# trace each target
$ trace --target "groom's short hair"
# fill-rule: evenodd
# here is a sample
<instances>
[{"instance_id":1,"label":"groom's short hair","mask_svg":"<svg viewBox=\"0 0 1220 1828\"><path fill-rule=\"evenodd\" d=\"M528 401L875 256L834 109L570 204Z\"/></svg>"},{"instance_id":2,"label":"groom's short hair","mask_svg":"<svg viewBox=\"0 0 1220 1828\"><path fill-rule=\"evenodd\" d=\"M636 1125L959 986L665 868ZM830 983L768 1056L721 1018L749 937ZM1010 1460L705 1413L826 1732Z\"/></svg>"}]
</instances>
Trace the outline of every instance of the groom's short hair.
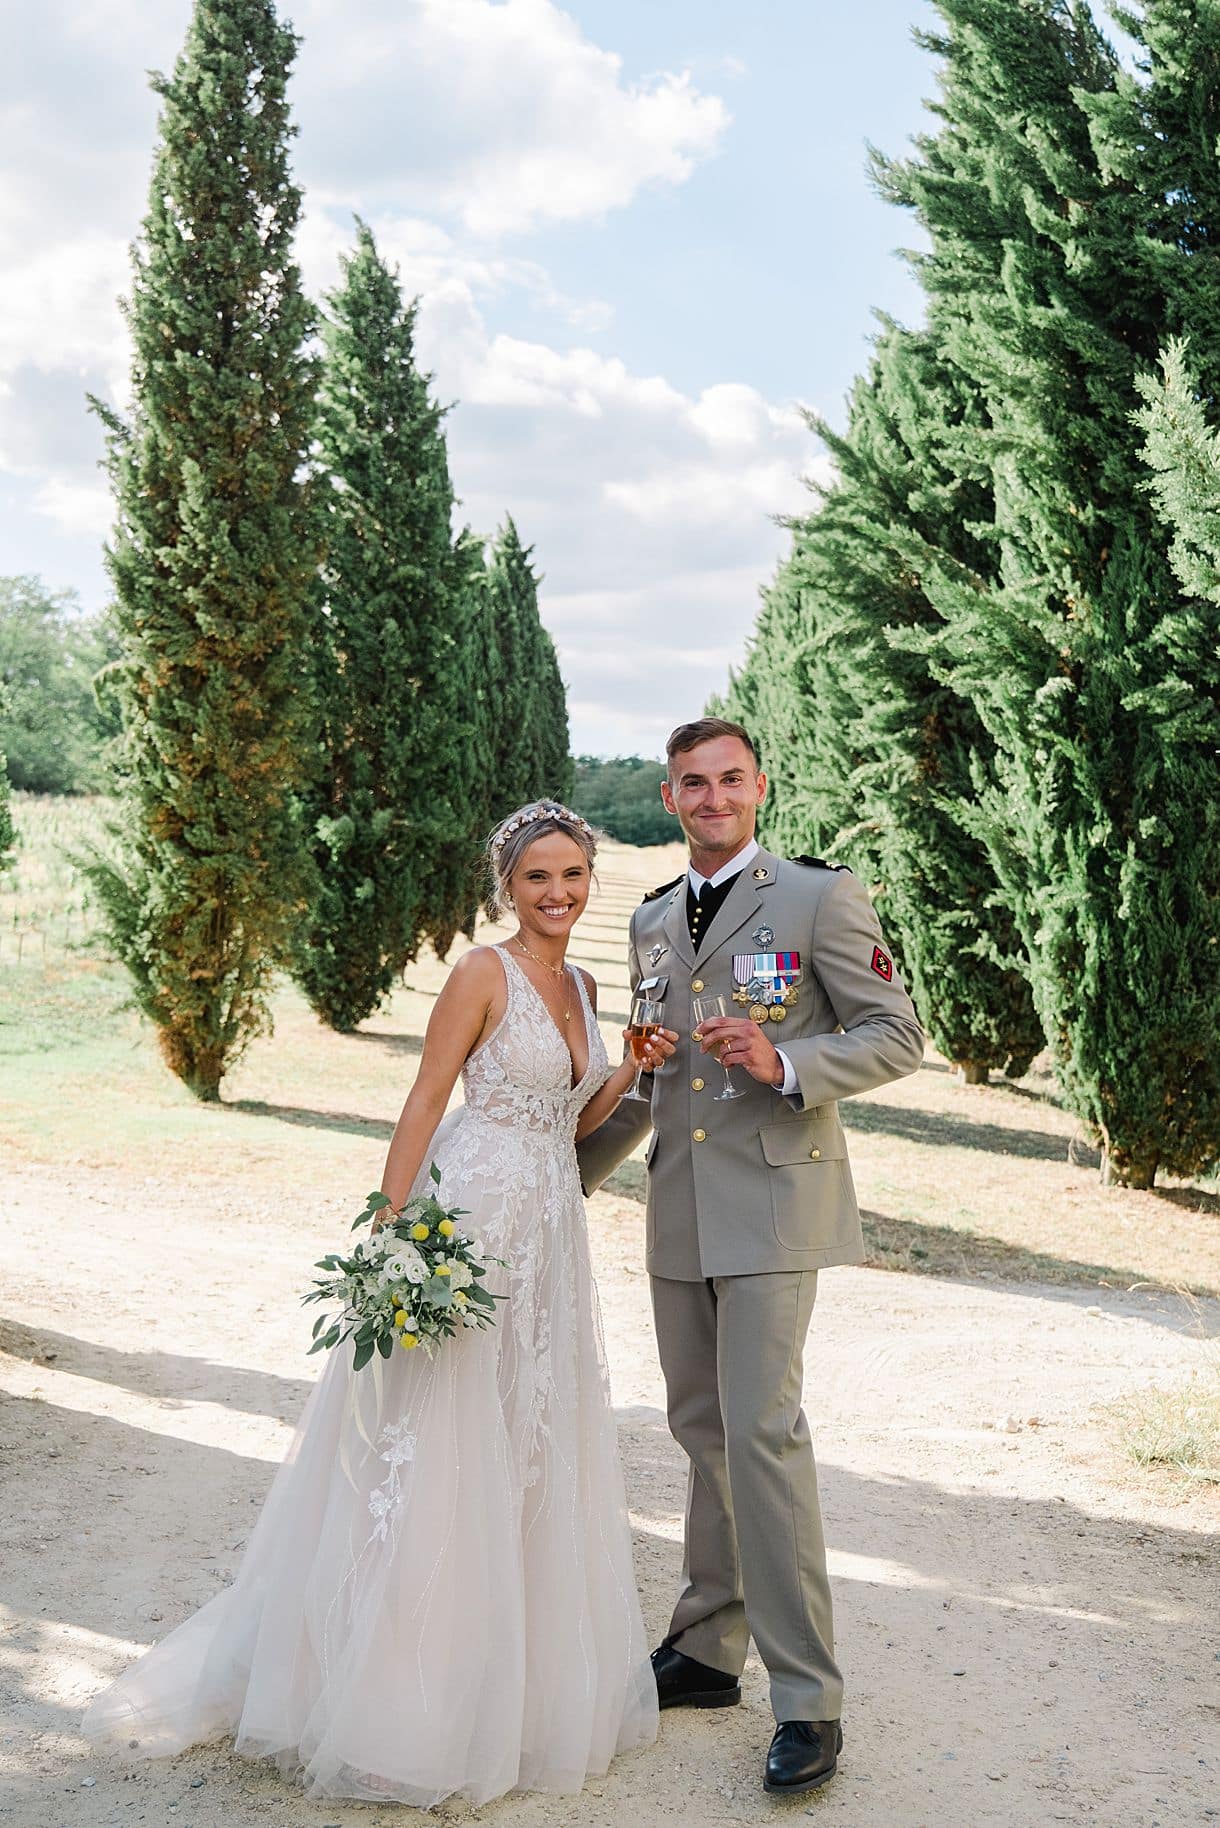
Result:
<instances>
[{"instance_id":1,"label":"groom's short hair","mask_svg":"<svg viewBox=\"0 0 1220 1828\"><path fill-rule=\"evenodd\" d=\"M681 725L671 733L666 746L667 769L672 779L675 758L703 743L725 737L737 738L744 744L751 754L756 772L760 770L760 757L755 743L745 727L739 723L716 717L707 717Z\"/></svg>"}]
</instances>

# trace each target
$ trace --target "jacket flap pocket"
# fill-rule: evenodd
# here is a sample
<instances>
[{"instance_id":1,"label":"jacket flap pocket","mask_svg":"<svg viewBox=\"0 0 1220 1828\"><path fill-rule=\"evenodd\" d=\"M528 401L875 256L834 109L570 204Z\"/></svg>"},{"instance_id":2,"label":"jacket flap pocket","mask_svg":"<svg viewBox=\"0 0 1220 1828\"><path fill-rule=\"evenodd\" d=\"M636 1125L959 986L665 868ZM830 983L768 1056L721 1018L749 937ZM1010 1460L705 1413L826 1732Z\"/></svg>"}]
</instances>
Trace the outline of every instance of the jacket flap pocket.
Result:
<instances>
[{"instance_id":1,"label":"jacket flap pocket","mask_svg":"<svg viewBox=\"0 0 1220 1828\"><path fill-rule=\"evenodd\" d=\"M846 1139L837 1122L823 1120L816 1123L805 1122L773 1125L762 1128L759 1133L764 1156L770 1167L829 1160L843 1159L846 1155Z\"/></svg>"}]
</instances>

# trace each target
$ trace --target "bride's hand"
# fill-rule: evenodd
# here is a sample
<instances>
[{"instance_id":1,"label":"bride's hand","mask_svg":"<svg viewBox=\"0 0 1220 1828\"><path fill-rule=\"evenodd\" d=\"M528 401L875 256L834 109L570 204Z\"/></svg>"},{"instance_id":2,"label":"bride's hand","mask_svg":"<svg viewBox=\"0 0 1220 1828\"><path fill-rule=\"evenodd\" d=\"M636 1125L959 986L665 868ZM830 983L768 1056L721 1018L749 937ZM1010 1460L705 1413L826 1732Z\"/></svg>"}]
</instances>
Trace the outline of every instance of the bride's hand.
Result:
<instances>
[{"instance_id":1,"label":"bride's hand","mask_svg":"<svg viewBox=\"0 0 1220 1828\"><path fill-rule=\"evenodd\" d=\"M370 1236L376 1235L385 1225L393 1223L400 1219L402 1215L401 1205L397 1210L391 1202L378 1210L373 1219L370 1229Z\"/></svg>"},{"instance_id":2,"label":"bride's hand","mask_svg":"<svg viewBox=\"0 0 1220 1828\"><path fill-rule=\"evenodd\" d=\"M641 1066L643 1071L650 1072L658 1070L675 1051L679 1037L677 1032L662 1028L656 1031L647 1041ZM624 1041L630 1049L630 1029L623 1029L622 1034Z\"/></svg>"}]
</instances>

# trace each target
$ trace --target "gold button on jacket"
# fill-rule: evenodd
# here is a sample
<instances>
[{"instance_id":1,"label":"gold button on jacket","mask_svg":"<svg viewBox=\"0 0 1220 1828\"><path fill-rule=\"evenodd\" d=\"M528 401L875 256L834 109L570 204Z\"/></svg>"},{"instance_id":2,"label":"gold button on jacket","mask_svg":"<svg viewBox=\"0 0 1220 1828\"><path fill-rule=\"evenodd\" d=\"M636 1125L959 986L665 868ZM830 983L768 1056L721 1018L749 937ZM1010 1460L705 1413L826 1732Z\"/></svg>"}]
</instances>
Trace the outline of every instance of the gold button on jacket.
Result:
<instances>
[{"instance_id":1,"label":"gold button on jacket","mask_svg":"<svg viewBox=\"0 0 1220 1828\"><path fill-rule=\"evenodd\" d=\"M692 1131L692 1139L697 1142L702 1142L706 1140L706 1132L701 1128L697 1128Z\"/></svg>"},{"instance_id":2,"label":"gold button on jacket","mask_svg":"<svg viewBox=\"0 0 1220 1828\"><path fill-rule=\"evenodd\" d=\"M704 981L698 978L692 979L691 988L692 992L697 994L704 990Z\"/></svg>"},{"instance_id":3,"label":"gold button on jacket","mask_svg":"<svg viewBox=\"0 0 1220 1828\"><path fill-rule=\"evenodd\" d=\"M691 1086L694 1091L700 1091L704 1089L705 1085L704 1078L697 1077L691 1080Z\"/></svg>"}]
</instances>

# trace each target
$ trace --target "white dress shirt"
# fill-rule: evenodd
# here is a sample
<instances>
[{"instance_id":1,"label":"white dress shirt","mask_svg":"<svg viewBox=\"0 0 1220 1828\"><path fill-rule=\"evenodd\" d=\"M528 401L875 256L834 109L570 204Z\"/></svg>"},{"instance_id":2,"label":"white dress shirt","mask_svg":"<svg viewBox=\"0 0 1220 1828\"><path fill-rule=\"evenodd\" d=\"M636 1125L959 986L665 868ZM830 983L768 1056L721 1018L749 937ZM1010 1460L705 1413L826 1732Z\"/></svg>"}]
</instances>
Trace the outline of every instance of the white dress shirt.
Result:
<instances>
[{"instance_id":1,"label":"white dress shirt","mask_svg":"<svg viewBox=\"0 0 1220 1828\"><path fill-rule=\"evenodd\" d=\"M688 877L697 898L704 885L717 886L739 873L759 851L760 847L756 839L751 838L744 847L710 877L704 877L698 874L691 865L688 865Z\"/></svg>"},{"instance_id":2,"label":"white dress shirt","mask_svg":"<svg viewBox=\"0 0 1220 1828\"><path fill-rule=\"evenodd\" d=\"M716 887L745 868L760 848L757 840L752 838L744 847L710 877L703 877L688 864L688 878L697 898L705 885ZM777 1046L776 1051L784 1069L784 1078L782 1084L774 1089L782 1096L793 1096L799 1089L796 1073L786 1053Z\"/></svg>"}]
</instances>

